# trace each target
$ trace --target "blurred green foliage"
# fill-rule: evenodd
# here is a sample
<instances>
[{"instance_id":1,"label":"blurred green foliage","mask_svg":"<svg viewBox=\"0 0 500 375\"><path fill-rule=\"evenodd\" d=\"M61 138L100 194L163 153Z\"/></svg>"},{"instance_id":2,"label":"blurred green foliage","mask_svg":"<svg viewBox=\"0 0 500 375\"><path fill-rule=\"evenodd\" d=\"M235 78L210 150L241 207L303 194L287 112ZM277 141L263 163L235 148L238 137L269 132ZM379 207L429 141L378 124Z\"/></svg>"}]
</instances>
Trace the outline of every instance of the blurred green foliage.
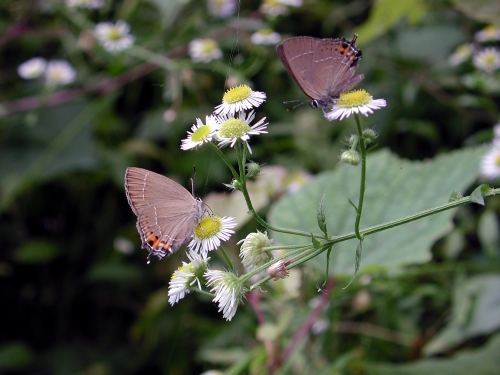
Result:
<instances>
[{"instance_id":1,"label":"blurred green foliage","mask_svg":"<svg viewBox=\"0 0 500 375\"><path fill-rule=\"evenodd\" d=\"M358 71L366 76L360 85L377 98L385 98L389 105L363 121L378 131L378 148L417 162L402 161L382 150L384 156L411 172L427 159L483 143L492 139L492 126L499 121L500 87L498 73L487 76L474 72L470 63L455 68L446 61L458 44L472 41L474 33L488 23L499 25L498 0L482 0L477 8L466 1L445 2L384 0L305 0L301 7L288 7L289 14L271 17L263 13L258 0L240 0L237 13L226 19L208 13L205 0L106 0L102 10L70 8L61 0L3 0L0 5L0 279L0 372L8 374L198 374L214 368L230 374L423 374L500 373L498 358L499 275L500 258L498 216L500 200L491 198L485 206L465 206L435 225L435 231L422 229L414 243L402 233L383 232L373 249L385 257L365 263L371 266L346 290L347 277L331 278L329 295L321 289L325 276L319 260L293 271L289 278L265 285L261 293L252 293L231 322L225 322L207 296L192 294L173 307L168 304L168 282L174 270L187 258L182 250L167 259L146 265L146 251L141 250L134 218L123 191L123 175L127 166L140 166L172 177L186 186L196 164L197 191L203 197L210 192L227 193L223 185L232 178L222 162L207 148L184 153L179 146L190 126L212 112L224 93L226 80L244 83L267 94L267 100L257 111L257 118L267 117L269 134L252 140L252 161L285 167L287 173L276 190L283 194L296 176L336 169L345 138L354 130L354 120L330 123L306 105L287 111L286 100L305 99L280 64L273 46L253 45L249 36L261 27L271 27L283 36L350 37L357 31L363 55ZM453 162L434 172L434 183L426 173L405 174L405 183L391 185L391 189L409 189L419 183L431 183L428 191L417 189L401 197L400 206L423 208L434 205L438 188L443 204L455 189L467 194L480 169L474 169L482 149L456 151L468 158L455 168L465 175L453 174ZM47 90L39 80L22 80L15 71L20 64L35 56L67 60L77 69L77 80L69 86ZM95 23L122 19L131 25L137 49L114 54L105 51L91 35ZM216 38L225 56L205 64L190 61L187 45L191 40L206 37ZM393 196L379 200L372 187L382 189L399 174L393 171L382 181L368 167L367 195L380 221ZM237 242L258 226L247 221L225 247L231 259L238 259ZM397 246L383 247L390 239L403 244L412 261L390 263L399 256ZM335 182L321 177L303 189L316 190L318 202L324 190L313 185ZM302 338L292 353L283 357L296 337ZM224 262L215 251L211 260L222 267ZM154 52L170 60L156 64ZM341 193L357 194L346 185ZM325 207L334 194L333 190L326 195ZM327 215L327 224L335 215L334 208ZM312 329L302 336L296 336L305 327ZM272 202L260 209L266 215ZM235 160L230 148L225 153Z\"/></svg>"}]
</instances>

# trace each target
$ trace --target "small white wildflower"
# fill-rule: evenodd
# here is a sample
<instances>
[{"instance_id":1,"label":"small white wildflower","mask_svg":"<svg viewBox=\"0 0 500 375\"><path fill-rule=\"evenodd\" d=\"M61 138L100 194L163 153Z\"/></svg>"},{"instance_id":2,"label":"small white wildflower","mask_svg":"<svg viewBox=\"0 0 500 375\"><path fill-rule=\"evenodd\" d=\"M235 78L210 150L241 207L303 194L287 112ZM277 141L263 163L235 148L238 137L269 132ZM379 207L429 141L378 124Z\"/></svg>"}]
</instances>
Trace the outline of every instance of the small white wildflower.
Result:
<instances>
[{"instance_id":1,"label":"small white wildflower","mask_svg":"<svg viewBox=\"0 0 500 375\"><path fill-rule=\"evenodd\" d=\"M473 62L476 67L486 72L487 73L491 73L499 68L500 68L500 52L495 48L484 48L475 54L473 58Z\"/></svg>"},{"instance_id":2,"label":"small white wildflower","mask_svg":"<svg viewBox=\"0 0 500 375\"><path fill-rule=\"evenodd\" d=\"M191 241L188 245L189 249L200 253L206 256L207 252L217 249L220 245L222 241L227 241L234 232L233 228L235 228L237 224L234 218L230 217L220 217L213 215L212 216L204 217L195 227L193 231L193 237Z\"/></svg>"},{"instance_id":3,"label":"small white wildflower","mask_svg":"<svg viewBox=\"0 0 500 375\"><path fill-rule=\"evenodd\" d=\"M268 262L273 258L272 252L264 248L271 246L272 240L268 238L267 234L257 231L256 233L252 233L248 234L246 238L238 242L238 244L242 244L240 250L240 258L242 258L242 263L247 270L252 270L258 267L263 265Z\"/></svg>"},{"instance_id":4,"label":"small white wildflower","mask_svg":"<svg viewBox=\"0 0 500 375\"><path fill-rule=\"evenodd\" d=\"M187 253L190 263L183 262L183 265L174 272L170 280L168 293L169 297L169 303L173 305L190 293L191 288L196 284L200 290L202 289L200 280L208 267L208 260L211 258L207 258L206 254L198 254L192 251L188 251Z\"/></svg>"},{"instance_id":5,"label":"small white wildflower","mask_svg":"<svg viewBox=\"0 0 500 375\"><path fill-rule=\"evenodd\" d=\"M472 56L476 47L472 44L468 43L469 44L464 44L457 47L452 55L450 55L449 59L449 63L453 66L457 66L464 62L469 60Z\"/></svg>"},{"instance_id":6,"label":"small white wildflower","mask_svg":"<svg viewBox=\"0 0 500 375\"><path fill-rule=\"evenodd\" d=\"M196 39L190 42L189 47L189 54L194 62L208 62L215 59L219 59L223 56L222 52L219 48L218 44L215 40L207 38L208 39Z\"/></svg>"},{"instance_id":7,"label":"small white wildflower","mask_svg":"<svg viewBox=\"0 0 500 375\"><path fill-rule=\"evenodd\" d=\"M216 107L214 113L218 115L233 115L238 112L258 107L266 100L266 94L258 91L253 91L248 85L240 85L227 90L223 97L222 103Z\"/></svg>"},{"instance_id":8,"label":"small white wildflower","mask_svg":"<svg viewBox=\"0 0 500 375\"><path fill-rule=\"evenodd\" d=\"M492 25L490 25L477 32L476 33L474 37L479 42L498 41L500 40L500 29Z\"/></svg>"},{"instance_id":9,"label":"small white wildflower","mask_svg":"<svg viewBox=\"0 0 500 375\"><path fill-rule=\"evenodd\" d=\"M243 284L239 281L237 276L233 273L229 272L214 270L207 270L204 275L207 280L207 286L212 286L211 292L215 292L215 296L213 302L218 304L219 308L218 311L223 312L223 316L226 320L231 321L235 314L238 306L244 296L245 289Z\"/></svg>"},{"instance_id":10,"label":"small white wildflower","mask_svg":"<svg viewBox=\"0 0 500 375\"><path fill-rule=\"evenodd\" d=\"M260 45L275 45L281 41L281 36L279 33L275 32L271 29L261 29L251 35L251 40L253 44Z\"/></svg>"},{"instance_id":11,"label":"small white wildflower","mask_svg":"<svg viewBox=\"0 0 500 375\"><path fill-rule=\"evenodd\" d=\"M272 17L275 17L279 15L285 15L289 14L289 7L298 7L302 5L303 1L301 0L264 0L259 9L263 13L268 15Z\"/></svg>"},{"instance_id":12,"label":"small white wildflower","mask_svg":"<svg viewBox=\"0 0 500 375\"><path fill-rule=\"evenodd\" d=\"M227 18L232 16L236 11L238 5L237 0L208 0L207 5L209 13L215 16L222 18Z\"/></svg>"},{"instance_id":13,"label":"small white wildflower","mask_svg":"<svg viewBox=\"0 0 500 375\"><path fill-rule=\"evenodd\" d=\"M325 116L330 122L337 119L341 120L350 116L353 114L362 114L367 116L376 110L386 106L386 101L383 99L375 99L363 89L341 94L337 102L332 108L330 112L324 114Z\"/></svg>"},{"instance_id":14,"label":"small white wildflower","mask_svg":"<svg viewBox=\"0 0 500 375\"><path fill-rule=\"evenodd\" d=\"M62 60L53 60L48 62L45 70L44 74L47 84L52 85L65 85L73 82L76 78L76 71L68 61Z\"/></svg>"},{"instance_id":15,"label":"small white wildflower","mask_svg":"<svg viewBox=\"0 0 500 375\"><path fill-rule=\"evenodd\" d=\"M71 7L77 7L91 9L96 9L102 7L104 4L104 0L66 0L66 5L70 6Z\"/></svg>"},{"instance_id":16,"label":"small white wildflower","mask_svg":"<svg viewBox=\"0 0 500 375\"><path fill-rule=\"evenodd\" d=\"M102 22L97 24L94 31L96 37L100 44L109 52L117 52L128 48L133 45L135 38L133 35L129 34L130 28L129 24L122 20L118 20L115 24L108 22Z\"/></svg>"},{"instance_id":17,"label":"small white wildflower","mask_svg":"<svg viewBox=\"0 0 500 375\"><path fill-rule=\"evenodd\" d=\"M493 146L489 152L484 155L482 159L480 168L482 176L483 176L489 179L495 179L500 177L500 144L493 144Z\"/></svg>"},{"instance_id":18,"label":"small white wildflower","mask_svg":"<svg viewBox=\"0 0 500 375\"><path fill-rule=\"evenodd\" d=\"M219 142L217 146L222 147L229 145L233 147L238 139L245 142L250 153L252 152L248 142L250 135L257 135L267 133L266 128L268 123L264 123L265 117L252 126L249 125L255 117L255 113L253 111L248 114L248 117L243 111L239 113L239 119L231 116L223 116L219 117L220 127L216 133L216 137Z\"/></svg>"},{"instance_id":19,"label":"small white wildflower","mask_svg":"<svg viewBox=\"0 0 500 375\"><path fill-rule=\"evenodd\" d=\"M26 61L18 66L17 70L20 77L24 79L32 79L40 77L44 72L46 68L47 63L45 59L39 57L35 57Z\"/></svg>"},{"instance_id":20,"label":"small white wildflower","mask_svg":"<svg viewBox=\"0 0 500 375\"><path fill-rule=\"evenodd\" d=\"M206 116L206 122L204 125L201 119L197 118L197 123L191 127L191 131L188 131L188 135L187 138L182 140L181 150L187 150L195 148L205 143L212 141L214 134L218 127L218 124L214 116Z\"/></svg>"}]
</instances>

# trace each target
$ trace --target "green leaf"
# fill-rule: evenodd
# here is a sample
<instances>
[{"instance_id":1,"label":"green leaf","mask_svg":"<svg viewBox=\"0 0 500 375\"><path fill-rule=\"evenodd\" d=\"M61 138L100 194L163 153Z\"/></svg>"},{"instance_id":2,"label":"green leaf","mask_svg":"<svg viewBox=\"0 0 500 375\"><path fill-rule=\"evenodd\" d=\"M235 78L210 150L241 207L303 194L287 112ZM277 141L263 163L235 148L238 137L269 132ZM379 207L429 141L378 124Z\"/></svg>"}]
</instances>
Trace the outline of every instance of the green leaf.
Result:
<instances>
[{"instance_id":1,"label":"green leaf","mask_svg":"<svg viewBox=\"0 0 500 375\"><path fill-rule=\"evenodd\" d=\"M311 234L311 237L314 248L318 249L322 247L322 246L321 242L316 239L314 235Z\"/></svg>"},{"instance_id":2,"label":"green leaf","mask_svg":"<svg viewBox=\"0 0 500 375\"><path fill-rule=\"evenodd\" d=\"M486 253L490 256L494 258L500 258L500 245L499 222L496 213L490 210L486 210L481 216L478 223L478 237L480 241L481 246Z\"/></svg>"},{"instance_id":3,"label":"green leaf","mask_svg":"<svg viewBox=\"0 0 500 375\"><path fill-rule=\"evenodd\" d=\"M318 214L317 218L318 222L318 225L322 232L327 236L328 236L326 224L326 222L324 210L324 204L326 195L326 191L325 191L320 201L318 208Z\"/></svg>"},{"instance_id":4,"label":"green leaf","mask_svg":"<svg viewBox=\"0 0 500 375\"><path fill-rule=\"evenodd\" d=\"M125 282L132 283L140 280L140 273L138 269L134 266L127 265L123 264L97 264L90 270L87 276L88 281L93 282L111 282L120 283Z\"/></svg>"},{"instance_id":5,"label":"green leaf","mask_svg":"<svg viewBox=\"0 0 500 375\"><path fill-rule=\"evenodd\" d=\"M472 1L468 0L452 0L453 4L463 13L467 15L468 17L478 21L495 25L500 28L500 3L496 0L476 0Z\"/></svg>"},{"instance_id":6,"label":"green leaf","mask_svg":"<svg viewBox=\"0 0 500 375\"><path fill-rule=\"evenodd\" d=\"M365 228L414 214L447 202L450 190L466 190L479 176L478 166L481 158L487 150L484 146L457 151L437 157L434 161L414 162L400 159L384 150L370 155L367 160L367 183L363 214L361 220L361 228ZM350 166L341 166L334 170L322 173L313 181L305 185L297 193L284 197L271 208L268 218L272 225L313 232L317 226L317 203L326 188L328 199L325 211L329 236L352 233L354 229L355 215L349 202L349 198L357 196L359 189L359 170ZM449 232L453 224L455 210L450 210L401 226L365 237L363 260L360 271L365 267L374 266L392 267L400 265L426 262L431 259L431 246L436 240ZM352 274L353 252L358 240L353 239L335 245L334 250L337 255L332 273ZM274 238L283 245L302 244L306 245L310 239L278 233L274 233ZM311 261L320 271L324 269L324 259L317 257Z\"/></svg>"},{"instance_id":7,"label":"green leaf","mask_svg":"<svg viewBox=\"0 0 500 375\"><path fill-rule=\"evenodd\" d=\"M480 335L490 334L500 328L500 314L498 313L500 304L500 276L494 275L485 275L471 278L467 280L457 282L455 286L451 320L423 349L425 355L433 355L447 350L458 345L471 338Z\"/></svg>"},{"instance_id":8,"label":"green leaf","mask_svg":"<svg viewBox=\"0 0 500 375\"><path fill-rule=\"evenodd\" d=\"M20 123L15 128L16 132L7 133L3 141L3 146L0 150L0 182L4 187L1 192L0 199L0 210L8 206L19 192L35 181L45 181L71 171L93 169L97 164L95 145L92 134L92 123L101 112L109 103L111 96L104 99L99 99L91 103L84 101L69 103L56 107L51 107L40 110L38 122L29 127Z\"/></svg>"},{"instance_id":9,"label":"green leaf","mask_svg":"<svg viewBox=\"0 0 500 375\"><path fill-rule=\"evenodd\" d=\"M490 190L489 186L484 184L483 184L479 186L471 193L470 198L471 202L478 203L476 204L484 205L484 194Z\"/></svg>"},{"instance_id":10,"label":"green leaf","mask_svg":"<svg viewBox=\"0 0 500 375\"><path fill-rule=\"evenodd\" d=\"M404 1L392 0L379 0L374 2L368 20L356 30L359 34L360 44L363 44L384 34L404 18L408 18L414 24L421 20L423 16L427 13L427 8L426 3L420 0L408 0Z\"/></svg>"},{"instance_id":11,"label":"green leaf","mask_svg":"<svg viewBox=\"0 0 500 375\"><path fill-rule=\"evenodd\" d=\"M455 190L456 191L453 191L449 198L448 202L452 202L457 201L463 198L463 196L460 192Z\"/></svg>"},{"instance_id":12,"label":"green leaf","mask_svg":"<svg viewBox=\"0 0 500 375\"><path fill-rule=\"evenodd\" d=\"M436 358L419 360L407 365L397 365L371 363L366 365L364 369L368 375L427 375L431 374L448 375L467 375L478 374L491 375L500 373L500 336L499 334L489 340L487 344L480 348L472 350L464 350L455 355L450 358Z\"/></svg>"},{"instance_id":13,"label":"green leaf","mask_svg":"<svg viewBox=\"0 0 500 375\"><path fill-rule=\"evenodd\" d=\"M355 267L354 274L353 276L349 282L343 289L345 289L353 282L356 277L357 273L358 273L362 258L362 245L363 241L360 240L356 249L355 258Z\"/></svg>"},{"instance_id":14,"label":"green leaf","mask_svg":"<svg viewBox=\"0 0 500 375\"><path fill-rule=\"evenodd\" d=\"M26 345L22 343L13 342L4 345L0 347L0 370L19 370L25 368L30 365L33 359L33 355L30 349Z\"/></svg>"},{"instance_id":15,"label":"green leaf","mask_svg":"<svg viewBox=\"0 0 500 375\"><path fill-rule=\"evenodd\" d=\"M15 260L21 263L30 263L34 264L39 263L44 263L49 261L56 257L59 253L57 246L53 243L46 241L42 241L34 240L27 243L16 249L14 256Z\"/></svg>"}]
</instances>

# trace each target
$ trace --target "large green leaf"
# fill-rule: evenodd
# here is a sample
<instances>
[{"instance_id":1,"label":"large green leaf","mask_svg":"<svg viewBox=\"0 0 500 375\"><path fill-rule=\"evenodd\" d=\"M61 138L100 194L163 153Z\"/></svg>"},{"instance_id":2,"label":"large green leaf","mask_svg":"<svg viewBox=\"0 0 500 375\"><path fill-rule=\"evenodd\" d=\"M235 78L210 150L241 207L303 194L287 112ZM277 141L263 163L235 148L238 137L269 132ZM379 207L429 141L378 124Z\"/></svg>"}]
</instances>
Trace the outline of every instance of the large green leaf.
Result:
<instances>
[{"instance_id":1,"label":"large green leaf","mask_svg":"<svg viewBox=\"0 0 500 375\"><path fill-rule=\"evenodd\" d=\"M32 122L28 123L27 117L22 119L9 130L4 137L3 144L0 150L0 183L2 187L0 194L0 209L6 207L22 189L31 183L45 181L68 172L85 169L93 169L97 163L95 148L92 132L92 122L109 103L109 98L89 103L83 100L78 102L68 103L60 106L41 109Z\"/></svg>"},{"instance_id":2,"label":"large green leaf","mask_svg":"<svg viewBox=\"0 0 500 375\"><path fill-rule=\"evenodd\" d=\"M455 346L460 344L464 341L478 335L490 334L500 327L500 276L496 275L480 275L467 280L461 280L456 284L454 292L454 300L451 320L445 328L424 347L423 352L427 355L431 355L445 351Z\"/></svg>"},{"instance_id":3,"label":"large green leaf","mask_svg":"<svg viewBox=\"0 0 500 375\"><path fill-rule=\"evenodd\" d=\"M485 345L481 348L461 352L451 358L429 359L422 360L406 365L372 364L365 366L366 374L375 375L426 375L430 374L451 375L470 375L475 374L487 375L500 374L500 368L500 335L496 335Z\"/></svg>"},{"instance_id":4,"label":"large green leaf","mask_svg":"<svg viewBox=\"0 0 500 375\"><path fill-rule=\"evenodd\" d=\"M463 191L477 179L479 162L486 150L485 146L453 152L425 162L414 162L401 159L385 150L369 155L367 162L367 179L365 201L361 223L361 228L365 228L402 218L448 202L451 193L456 190ZM271 208L269 219L272 225L319 233L317 222L317 208L323 194L326 190L325 211L328 233L332 236L354 232L355 211L347 200L358 201L360 169L343 165L331 172L322 173L312 182L302 187L297 193L285 197ZM363 256L360 271L370 266L388 267L392 266L427 262L431 257L430 247L436 240L451 230L454 210L450 210L421 219L417 221L366 237L363 244ZM358 240L350 240L334 245L332 253L332 272L352 274L354 270L355 252L358 244ZM310 243L310 238L274 233L275 240L285 245ZM315 258L312 263L324 270L324 255Z\"/></svg>"},{"instance_id":5,"label":"large green leaf","mask_svg":"<svg viewBox=\"0 0 500 375\"><path fill-rule=\"evenodd\" d=\"M477 21L489 23L500 27L500 2L497 0L476 0L472 1L468 0L453 0L452 3L461 11L469 17Z\"/></svg>"}]
</instances>

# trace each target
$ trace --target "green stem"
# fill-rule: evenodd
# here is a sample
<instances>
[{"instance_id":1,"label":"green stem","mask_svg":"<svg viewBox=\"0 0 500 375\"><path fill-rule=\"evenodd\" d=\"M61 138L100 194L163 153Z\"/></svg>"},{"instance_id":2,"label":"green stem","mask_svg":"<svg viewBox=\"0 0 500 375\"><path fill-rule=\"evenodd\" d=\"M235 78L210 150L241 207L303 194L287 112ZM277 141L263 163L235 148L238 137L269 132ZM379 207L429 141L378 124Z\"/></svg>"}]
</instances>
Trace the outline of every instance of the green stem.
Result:
<instances>
[{"instance_id":1,"label":"green stem","mask_svg":"<svg viewBox=\"0 0 500 375\"><path fill-rule=\"evenodd\" d=\"M473 203L470 196L454 201L414 214L410 215L404 218L399 219L367 228L360 231L362 237L369 235L395 227L429 216L451 209L471 203ZM324 243L336 243L345 241L350 239L357 238L356 233L348 233L348 234L332 237ZM483 196L486 198L497 195L500 195L500 189L493 189Z\"/></svg>"},{"instance_id":2,"label":"green stem","mask_svg":"<svg viewBox=\"0 0 500 375\"><path fill-rule=\"evenodd\" d=\"M228 265L231 271L234 272L234 267L231 261L224 250L223 251L222 245L219 249L224 258Z\"/></svg>"},{"instance_id":3,"label":"green stem","mask_svg":"<svg viewBox=\"0 0 500 375\"><path fill-rule=\"evenodd\" d=\"M125 50L126 53L130 55L138 58L145 61L156 65L168 71L172 71L177 70L177 64L172 60L160 54L155 53L149 50L138 45L135 45Z\"/></svg>"},{"instance_id":4,"label":"green stem","mask_svg":"<svg viewBox=\"0 0 500 375\"><path fill-rule=\"evenodd\" d=\"M224 162L228 167L233 175L234 179L238 180L239 182L240 178L240 177L238 173L233 167L229 160L228 160L224 154L219 148L219 147L212 142L208 142L208 143L211 147L219 156Z\"/></svg>"},{"instance_id":5,"label":"green stem","mask_svg":"<svg viewBox=\"0 0 500 375\"><path fill-rule=\"evenodd\" d=\"M365 192L366 182L366 146L363 137L362 129L360 123L358 115L356 113L355 118L356 122L359 136L358 143L359 141L359 147L361 154L361 169L360 188L356 219L355 224L355 230L356 236L361 242L363 239L359 229L363 206Z\"/></svg>"},{"instance_id":6,"label":"green stem","mask_svg":"<svg viewBox=\"0 0 500 375\"><path fill-rule=\"evenodd\" d=\"M307 232L285 228L280 228L272 226L269 224L258 215L253 207L247 188L246 183L245 167L246 153L244 142L237 142L235 147L237 154L238 164L240 172L239 176L239 180L241 184L241 191L243 194L249 211L248 212L257 222L267 229L278 232L308 237L311 237L311 232ZM315 238L326 239L326 236L323 234L314 234Z\"/></svg>"}]
</instances>

